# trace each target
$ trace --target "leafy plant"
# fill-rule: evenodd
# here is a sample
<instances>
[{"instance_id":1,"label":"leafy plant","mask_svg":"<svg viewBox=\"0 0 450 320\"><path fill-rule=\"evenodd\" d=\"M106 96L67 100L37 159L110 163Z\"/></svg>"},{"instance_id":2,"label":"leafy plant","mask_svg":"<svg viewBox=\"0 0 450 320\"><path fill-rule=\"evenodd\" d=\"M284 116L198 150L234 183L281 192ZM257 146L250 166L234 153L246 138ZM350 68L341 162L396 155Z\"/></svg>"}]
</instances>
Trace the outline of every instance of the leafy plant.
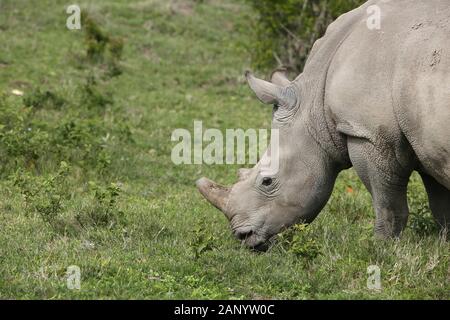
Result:
<instances>
[{"instance_id":1,"label":"leafy plant","mask_svg":"<svg viewBox=\"0 0 450 320\"><path fill-rule=\"evenodd\" d=\"M298 224L288 229L282 233L279 237L279 242L281 247L286 251L298 257L301 257L307 260L312 260L317 257L320 253L320 247L314 238L307 224Z\"/></svg>"},{"instance_id":2,"label":"leafy plant","mask_svg":"<svg viewBox=\"0 0 450 320\"><path fill-rule=\"evenodd\" d=\"M192 231L192 237L189 243L191 249L192 249L195 259L197 259L203 254L208 251L214 250L216 247L217 239L212 235L203 227L198 227Z\"/></svg>"},{"instance_id":3,"label":"leafy plant","mask_svg":"<svg viewBox=\"0 0 450 320\"><path fill-rule=\"evenodd\" d=\"M55 221L56 217L63 211L63 200L66 196L67 192L65 180L70 170L70 166L64 161L62 161L56 173L45 177L33 176L26 172L16 172L12 177L12 181L14 186L18 187L24 198L27 207L41 216L43 220L51 224Z\"/></svg>"},{"instance_id":4,"label":"leafy plant","mask_svg":"<svg viewBox=\"0 0 450 320\"><path fill-rule=\"evenodd\" d=\"M410 211L408 226L411 229L416 233L422 236L426 236L438 232L438 227L433 217L432 218L431 210L429 206L428 198L424 189L424 187L419 179L411 179L409 186L408 193L408 203ZM418 176L416 173L414 175Z\"/></svg>"},{"instance_id":5,"label":"leafy plant","mask_svg":"<svg viewBox=\"0 0 450 320\"><path fill-rule=\"evenodd\" d=\"M25 97L23 102L26 107L32 107L38 109L61 109L66 103L65 99L64 99L54 92L50 90L43 90L40 88L36 88L33 92Z\"/></svg>"},{"instance_id":6,"label":"leafy plant","mask_svg":"<svg viewBox=\"0 0 450 320\"><path fill-rule=\"evenodd\" d=\"M43 151L47 150L49 142L48 132L34 125L33 122L34 113L32 109L11 102L0 96L0 153L3 163L3 171L7 171L18 165L23 165L29 168L34 168Z\"/></svg>"},{"instance_id":7,"label":"leafy plant","mask_svg":"<svg viewBox=\"0 0 450 320\"><path fill-rule=\"evenodd\" d=\"M82 98L81 102L89 108L92 109L102 110L103 111L106 106L113 103L111 96L108 96L100 90L98 86L98 82L93 75L89 75L86 82L82 88L82 92L81 94Z\"/></svg>"},{"instance_id":8,"label":"leafy plant","mask_svg":"<svg viewBox=\"0 0 450 320\"><path fill-rule=\"evenodd\" d=\"M120 186L116 183L111 183L106 187L90 180L89 185L93 200L91 204L76 216L77 221L83 226L87 226L89 225L101 227L108 227L110 228L122 221L123 213L124 212L117 208L117 200L121 193Z\"/></svg>"},{"instance_id":9,"label":"leafy plant","mask_svg":"<svg viewBox=\"0 0 450 320\"><path fill-rule=\"evenodd\" d=\"M86 58L88 62L95 63L106 63L107 71L106 76L112 77L120 75L122 72L119 62L121 60L124 46L124 42L123 39L116 37L112 37L102 30L98 24L87 12L83 11L82 18L82 22L85 31L86 53Z\"/></svg>"}]
</instances>

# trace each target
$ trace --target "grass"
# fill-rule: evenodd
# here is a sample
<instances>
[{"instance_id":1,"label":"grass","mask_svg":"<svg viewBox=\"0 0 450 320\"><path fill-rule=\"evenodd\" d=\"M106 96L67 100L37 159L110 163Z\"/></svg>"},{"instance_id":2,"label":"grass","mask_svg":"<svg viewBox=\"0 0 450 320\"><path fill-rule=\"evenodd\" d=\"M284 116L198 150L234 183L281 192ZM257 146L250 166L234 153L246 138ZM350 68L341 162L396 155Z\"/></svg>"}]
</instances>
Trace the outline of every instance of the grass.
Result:
<instances>
[{"instance_id":1,"label":"grass","mask_svg":"<svg viewBox=\"0 0 450 320\"><path fill-rule=\"evenodd\" d=\"M212 0L204 1L79 1L81 6L109 37L123 40L124 46L120 61L87 62L84 31L70 31L65 28L65 1L4 0L0 5L0 91L9 108L8 115L20 123L29 111L32 130L39 128L42 134L33 133L20 140L17 133L1 137L12 146L3 154L0 188L0 298L41 299L162 299L268 299L449 299L449 245L433 228L424 190L417 176L413 176L408 192L412 216L404 235L400 241L376 241L373 236L374 215L369 196L352 170L341 173L330 202L312 225L291 231L267 253L257 254L242 247L231 235L225 218L200 197L193 183L203 175L224 183L233 183L238 166L174 165L171 161L171 132L177 128L193 129L193 120L202 120L206 128L269 128L271 110L259 104L245 84L243 74L251 64L247 45L254 37L251 21L254 12L240 2ZM81 269L81 290L69 290L66 284L66 270L73 264ZM367 290L368 265L378 265L381 270L382 290ZM23 97L11 94L12 90L24 91ZM31 111L22 105L31 104Z\"/></svg>"}]
</instances>

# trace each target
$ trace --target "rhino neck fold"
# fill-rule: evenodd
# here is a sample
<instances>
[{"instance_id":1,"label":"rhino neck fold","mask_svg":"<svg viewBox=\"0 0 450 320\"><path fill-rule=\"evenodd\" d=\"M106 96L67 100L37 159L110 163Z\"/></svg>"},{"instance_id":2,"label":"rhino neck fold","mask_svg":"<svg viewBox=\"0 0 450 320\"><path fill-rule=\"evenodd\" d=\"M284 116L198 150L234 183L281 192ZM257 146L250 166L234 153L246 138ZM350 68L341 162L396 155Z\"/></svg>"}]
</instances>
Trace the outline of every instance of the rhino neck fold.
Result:
<instances>
[{"instance_id":1,"label":"rhino neck fold","mask_svg":"<svg viewBox=\"0 0 450 320\"><path fill-rule=\"evenodd\" d=\"M366 7L370 4L370 2L342 16L336 21L330 25L324 37L320 39L315 43L305 66L304 71L294 82L302 94L302 105L305 108L304 123L308 131L311 136L325 153L339 166L343 168L347 168L351 166L347 150L345 138L336 130L336 126L333 120L332 115L325 100L325 94L328 72L332 61L336 53L339 49L341 45L352 32L356 24L361 21L366 11Z\"/></svg>"}]
</instances>

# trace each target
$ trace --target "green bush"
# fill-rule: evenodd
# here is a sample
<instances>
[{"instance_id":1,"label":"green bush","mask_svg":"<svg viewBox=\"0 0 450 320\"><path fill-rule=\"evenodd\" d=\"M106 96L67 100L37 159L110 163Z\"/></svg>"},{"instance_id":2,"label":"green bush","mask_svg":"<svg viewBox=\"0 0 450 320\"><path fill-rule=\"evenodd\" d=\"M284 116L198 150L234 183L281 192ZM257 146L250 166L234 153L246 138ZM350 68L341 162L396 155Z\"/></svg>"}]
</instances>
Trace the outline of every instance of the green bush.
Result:
<instances>
[{"instance_id":1,"label":"green bush","mask_svg":"<svg viewBox=\"0 0 450 320\"><path fill-rule=\"evenodd\" d=\"M87 13L83 11L82 18L82 23L85 29L86 55L86 60L91 63L104 63L106 67L107 71L105 75L109 77L119 76L123 72L118 62L121 60L123 51L124 43L123 39L117 37L113 37L105 33L91 16Z\"/></svg>"},{"instance_id":2,"label":"green bush","mask_svg":"<svg viewBox=\"0 0 450 320\"><path fill-rule=\"evenodd\" d=\"M66 162L62 161L56 173L43 176L34 176L27 172L19 169L10 177L14 186L18 188L24 199L26 207L29 211L38 213L42 218L45 221L52 224L63 209L63 201L67 193L67 187L66 178L70 170L69 166Z\"/></svg>"},{"instance_id":3,"label":"green bush","mask_svg":"<svg viewBox=\"0 0 450 320\"><path fill-rule=\"evenodd\" d=\"M439 232L438 227L431 213L428 201L428 197L422 184L422 180L417 177L418 176L415 172L416 179L411 179L408 190L408 204L410 212L408 226L411 229L416 233L422 236L426 236L435 233Z\"/></svg>"},{"instance_id":4,"label":"green bush","mask_svg":"<svg viewBox=\"0 0 450 320\"><path fill-rule=\"evenodd\" d=\"M2 159L1 173L4 173L13 168L19 165L29 168L34 168L38 160L47 149L49 144L49 137L46 131L34 125L34 117L35 113L33 109L23 106L3 97L0 97L0 155Z\"/></svg>"},{"instance_id":5,"label":"green bush","mask_svg":"<svg viewBox=\"0 0 450 320\"><path fill-rule=\"evenodd\" d=\"M61 109L66 103L64 99L53 92L49 90L43 90L37 87L32 93L24 98L24 105L27 107L32 107L38 109L49 109L53 108L57 109Z\"/></svg>"},{"instance_id":6,"label":"green bush","mask_svg":"<svg viewBox=\"0 0 450 320\"><path fill-rule=\"evenodd\" d=\"M117 203L121 190L117 183L109 183L109 186L104 182L99 183L92 181L88 181L89 188L83 194L89 201L80 208L74 208L71 199L74 196L81 196L81 194L75 195L70 192L73 183L68 179L72 168L63 160L55 173L49 173L42 175L34 175L29 172L19 169L9 177L12 184L19 191L23 198L27 215L36 214L44 221L50 225L55 232L64 234L90 227L104 227L111 228L123 222L123 212L118 208Z\"/></svg>"},{"instance_id":7,"label":"green bush","mask_svg":"<svg viewBox=\"0 0 450 320\"><path fill-rule=\"evenodd\" d=\"M256 38L251 47L252 54L255 67L265 69L270 68L274 68L276 64L285 66L291 71L299 74L302 70L312 46L317 39L323 36L329 24L342 14L351 10L365 2L365 0L248 0L258 14L257 20L255 22Z\"/></svg>"},{"instance_id":8,"label":"green bush","mask_svg":"<svg viewBox=\"0 0 450 320\"><path fill-rule=\"evenodd\" d=\"M85 84L74 89L71 93L75 98L69 102L59 98L67 92L55 92L48 89L35 89L25 96L22 102L0 96L0 155L3 160L0 170L0 175L7 176L18 167L39 171L46 167L55 168L60 161L67 161L86 170L102 170L109 166L114 156L111 152L110 144L114 136L114 143L133 142L131 131L125 117L120 115L122 110L118 106L114 106L114 100L111 95L105 94L98 81L89 76ZM108 119L107 115L113 107L116 115L113 119Z\"/></svg>"},{"instance_id":9,"label":"green bush","mask_svg":"<svg viewBox=\"0 0 450 320\"><path fill-rule=\"evenodd\" d=\"M121 193L121 190L119 185L115 183L111 183L107 186L102 185L90 180L89 185L92 201L88 206L76 214L76 220L81 226L85 228L89 226L111 228L120 223L123 222L123 212L117 208L117 200Z\"/></svg>"}]
</instances>

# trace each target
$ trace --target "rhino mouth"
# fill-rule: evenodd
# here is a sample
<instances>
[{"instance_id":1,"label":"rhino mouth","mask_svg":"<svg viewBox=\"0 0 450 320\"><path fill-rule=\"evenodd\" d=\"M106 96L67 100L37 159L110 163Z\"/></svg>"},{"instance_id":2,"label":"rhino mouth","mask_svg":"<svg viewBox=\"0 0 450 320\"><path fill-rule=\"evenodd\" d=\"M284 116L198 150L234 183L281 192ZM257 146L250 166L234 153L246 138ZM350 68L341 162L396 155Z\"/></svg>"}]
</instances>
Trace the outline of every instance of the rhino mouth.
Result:
<instances>
[{"instance_id":1,"label":"rhino mouth","mask_svg":"<svg viewBox=\"0 0 450 320\"><path fill-rule=\"evenodd\" d=\"M196 183L200 192L210 203L223 212L226 217L230 222L232 227L232 232L237 239L240 240L243 245L255 251L263 252L268 250L272 243L272 236L263 229L260 229L238 220L237 216L230 208L229 204L228 204L231 191L231 188L223 186L207 178L201 178ZM241 171L241 175L245 173Z\"/></svg>"},{"instance_id":2,"label":"rhino mouth","mask_svg":"<svg viewBox=\"0 0 450 320\"><path fill-rule=\"evenodd\" d=\"M233 232L236 238L241 241L241 243L252 250L259 252L263 252L267 251L270 247L272 243L271 239L274 237L263 237L253 230L249 230L241 231L237 230Z\"/></svg>"},{"instance_id":3,"label":"rhino mouth","mask_svg":"<svg viewBox=\"0 0 450 320\"><path fill-rule=\"evenodd\" d=\"M257 246L250 247L250 249L255 251L258 252L267 252L271 245L269 241L267 241L262 243L255 245Z\"/></svg>"}]
</instances>

